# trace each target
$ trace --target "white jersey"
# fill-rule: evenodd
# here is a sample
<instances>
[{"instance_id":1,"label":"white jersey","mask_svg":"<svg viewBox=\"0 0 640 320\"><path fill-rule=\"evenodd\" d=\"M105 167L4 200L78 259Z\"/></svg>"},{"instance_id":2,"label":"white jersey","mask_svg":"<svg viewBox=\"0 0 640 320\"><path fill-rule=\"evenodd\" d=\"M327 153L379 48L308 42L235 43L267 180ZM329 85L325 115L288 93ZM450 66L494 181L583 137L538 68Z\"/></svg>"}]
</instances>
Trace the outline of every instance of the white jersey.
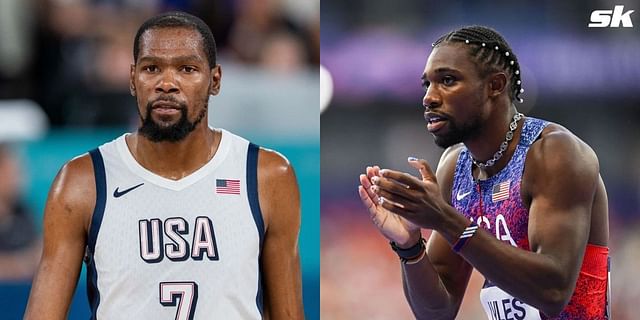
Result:
<instances>
[{"instance_id":1,"label":"white jersey","mask_svg":"<svg viewBox=\"0 0 640 320\"><path fill-rule=\"evenodd\" d=\"M147 170L136 161L127 146L124 135L90 152L95 172L97 199L87 243L87 281L89 298L93 319L260 319L262 312L261 280L259 263L264 227L257 194L257 146L223 129L221 141L213 158L197 171L179 180L166 179Z\"/></svg>"}]
</instances>

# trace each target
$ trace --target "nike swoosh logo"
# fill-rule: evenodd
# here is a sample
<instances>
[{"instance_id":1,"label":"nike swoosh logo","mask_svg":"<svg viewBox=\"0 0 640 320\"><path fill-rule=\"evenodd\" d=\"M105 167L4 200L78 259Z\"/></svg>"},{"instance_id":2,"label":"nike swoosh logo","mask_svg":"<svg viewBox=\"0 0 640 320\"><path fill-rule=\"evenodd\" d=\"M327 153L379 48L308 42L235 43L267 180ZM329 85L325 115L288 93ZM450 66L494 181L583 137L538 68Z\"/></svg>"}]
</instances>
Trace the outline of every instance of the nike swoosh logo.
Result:
<instances>
[{"instance_id":1,"label":"nike swoosh logo","mask_svg":"<svg viewBox=\"0 0 640 320\"><path fill-rule=\"evenodd\" d=\"M456 199L459 201L463 199L471 193L471 191L461 194L460 191L459 191L456 196Z\"/></svg>"},{"instance_id":2,"label":"nike swoosh logo","mask_svg":"<svg viewBox=\"0 0 640 320\"><path fill-rule=\"evenodd\" d=\"M116 198L120 197L141 186L145 184L143 183L141 183L137 185L121 191L119 191L119 187L117 187L114 191L113 196Z\"/></svg>"}]
</instances>

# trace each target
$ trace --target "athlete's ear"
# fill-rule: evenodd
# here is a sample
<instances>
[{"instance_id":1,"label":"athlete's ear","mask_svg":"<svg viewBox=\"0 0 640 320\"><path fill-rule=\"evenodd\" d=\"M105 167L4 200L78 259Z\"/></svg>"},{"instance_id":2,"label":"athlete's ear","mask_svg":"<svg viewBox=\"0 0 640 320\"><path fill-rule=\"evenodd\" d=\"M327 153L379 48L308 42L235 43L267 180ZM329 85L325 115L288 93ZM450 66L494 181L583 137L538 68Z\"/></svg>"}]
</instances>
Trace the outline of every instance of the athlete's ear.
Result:
<instances>
[{"instance_id":1,"label":"athlete's ear","mask_svg":"<svg viewBox=\"0 0 640 320\"><path fill-rule=\"evenodd\" d=\"M135 80L134 82L135 72L135 64L131 64L130 71L130 80L129 84L130 94L135 97L136 95Z\"/></svg>"},{"instance_id":2,"label":"athlete's ear","mask_svg":"<svg viewBox=\"0 0 640 320\"><path fill-rule=\"evenodd\" d=\"M502 72L498 72L489 76L489 97L492 98L496 97L503 93L506 89L507 82L507 78L505 74Z\"/></svg>"},{"instance_id":3,"label":"athlete's ear","mask_svg":"<svg viewBox=\"0 0 640 320\"><path fill-rule=\"evenodd\" d=\"M221 66L217 63L215 67L211 69L211 80L210 84L209 93L211 95L215 95L219 94L221 85L222 71Z\"/></svg>"}]
</instances>

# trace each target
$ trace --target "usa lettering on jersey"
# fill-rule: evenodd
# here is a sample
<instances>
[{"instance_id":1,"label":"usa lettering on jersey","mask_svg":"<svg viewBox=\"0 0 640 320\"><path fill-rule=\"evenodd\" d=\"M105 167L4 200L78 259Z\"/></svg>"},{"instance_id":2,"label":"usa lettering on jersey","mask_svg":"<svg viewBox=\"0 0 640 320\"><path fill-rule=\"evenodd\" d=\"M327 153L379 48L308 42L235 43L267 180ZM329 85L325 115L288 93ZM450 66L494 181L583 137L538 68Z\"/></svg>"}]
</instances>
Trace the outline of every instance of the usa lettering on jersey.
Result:
<instances>
[{"instance_id":1,"label":"usa lettering on jersey","mask_svg":"<svg viewBox=\"0 0 640 320\"><path fill-rule=\"evenodd\" d=\"M139 240L140 256L146 263L157 263L163 260L165 257L172 261L184 261L190 258L199 261L207 257L208 260L219 260L218 252L212 220L205 216L198 216L195 220L192 236L189 236L190 231L188 222L182 217L175 217L167 218L163 223L161 219L157 218L147 219L140 220L138 224L139 232Z\"/></svg>"}]
</instances>

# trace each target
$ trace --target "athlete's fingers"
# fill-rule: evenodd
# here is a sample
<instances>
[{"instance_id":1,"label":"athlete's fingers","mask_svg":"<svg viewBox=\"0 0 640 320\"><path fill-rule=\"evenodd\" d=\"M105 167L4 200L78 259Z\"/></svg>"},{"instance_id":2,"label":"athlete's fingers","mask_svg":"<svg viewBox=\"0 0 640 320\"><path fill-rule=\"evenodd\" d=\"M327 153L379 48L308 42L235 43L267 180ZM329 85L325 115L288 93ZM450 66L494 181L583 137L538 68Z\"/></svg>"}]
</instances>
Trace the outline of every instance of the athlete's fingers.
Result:
<instances>
[{"instance_id":1,"label":"athlete's fingers","mask_svg":"<svg viewBox=\"0 0 640 320\"><path fill-rule=\"evenodd\" d=\"M376 165L377 166L367 166L366 173L367 175L370 179L375 176L379 176L380 174L380 167Z\"/></svg>"},{"instance_id":2,"label":"athlete's fingers","mask_svg":"<svg viewBox=\"0 0 640 320\"><path fill-rule=\"evenodd\" d=\"M364 174L360 174L359 179L359 180L361 184L364 188L368 188L371 186L371 182L369 177L368 176Z\"/></svg>"},{"instance_id":3,"label":"athlete's fingers","mask_svg":"<svg viewBox=\"0 0 640 320\"><path fill-rule=\"evenodd\" d=\"M375 169L375 168L371 166L367 166L366 171L366 175L370 180L373 177L378 175L378 173Z\"/></svg>"},{"instance_id":4,"label":"athlete's fingers","mask_svg":"<svg viewBox=\"0 0 640 320\"><path fill-rule=\"evenodd\" d=\"M404 217L410 214L403 206L402 204L399 204L388 199L381 197L379 199L378 205L382 207L395 214L397 214Z\"/></svg>"},{"instance_id":5,"label":"athlete's fingers","mask_svg":"<svg viewBox=\"0 0 640 320\"><path fill-rule=\"evenodd\" d=\"M377 186L373 186L373 190L378 195L378 202L380 198L382 198L396 204L398 206L404 208L414 208L415 206L413 199L405 197L406 196L396 194L383 189L376 185Z\"/></svg>"},{"instance_id":6,"label":"athlete's fingers","mask_svg":"<svg viewBox=\"0 0 640 320\"><path fill-rule=\"evenodd\" d=\"M362 185L358 186L358 190L360 197L364 204L367 208L369 212L369 215L372 221L378 228L382 229L389 215L390 214L381 214L377 209L377 203L372 201L372 200L368 193Z\"/></svg>"},{"instance_id":7,"label":"athlete's fingers","mask_svg":"<svg viewBox=\"0 0 640 320\"><path fill-rule=\"evenodd\" d=\"M422 181L419 179L407 173L402 172L388 169L381 169L380 172L380 177L388 179L395 183L399 183L399 184L409 188L417 189L422 187Z\"/></svg>"},{"instance_id":8,"label":"athlete's fingers","mask_svg":"<svg viewBox=\"0 0 640 320\"><path fill-rule=\"evenodd\" d=\"M393 180L382 177L376 177L371 178L374 185L374 190L377 195L381 197L381 193L377 191L384 191L388 193L387 196L390 194L403 198L406 200L412 200L419 195L415 193L417 189L410 189L408 185L401 184Z\"/></svg>"},{"instance_id":9,"label":"athlete's fingers","mask_svg":"<svg viewBox=\"0 0 640 320\"><path fill-rule=\"evenodd\" d=\"M376 205L371 198L368 193L362 185L358 186L358 192L362 202L369 211L370 215L372 215L375 213Z\"/></svg>"},{"instance_id":10,"label":"athlete's fingers","mask_svg":"<svg viewBox=\"0 0 640 320\"><path fill-rule=\"evenodd\" d=\"M409 157L408 160L409 164L413 167L418 170L421 176L423 181L430 181L437 182L436 177L425 159L419 159L415 157Z\"/></svg>"},{"instance_id":11,"label":"athlete's fingers","mask_svg":"<svg viewBox=\"0 0 640 320\"><path fill-rule=\"evenodd\" d=\"M380 198L379 205L385 209L411 222L416 218L416 213L412 209L407 207L403 208L397 203L395 203L385 198Z\"/></svg>"},{"instance_id":12,"label":"athlete's fingers","mask_svg":"<svg viewBox=\"0 0 640 320\"><path fill-rule=\"evenodd\" d=\"M372 185L369 179L366 175L362 174L361 174L359 178L360 178L360 182L363 188L368 195L369 197L372 201L376 202L378 201L378 197L376 193L372 190Z\"/></svg>"}]
</instances>

